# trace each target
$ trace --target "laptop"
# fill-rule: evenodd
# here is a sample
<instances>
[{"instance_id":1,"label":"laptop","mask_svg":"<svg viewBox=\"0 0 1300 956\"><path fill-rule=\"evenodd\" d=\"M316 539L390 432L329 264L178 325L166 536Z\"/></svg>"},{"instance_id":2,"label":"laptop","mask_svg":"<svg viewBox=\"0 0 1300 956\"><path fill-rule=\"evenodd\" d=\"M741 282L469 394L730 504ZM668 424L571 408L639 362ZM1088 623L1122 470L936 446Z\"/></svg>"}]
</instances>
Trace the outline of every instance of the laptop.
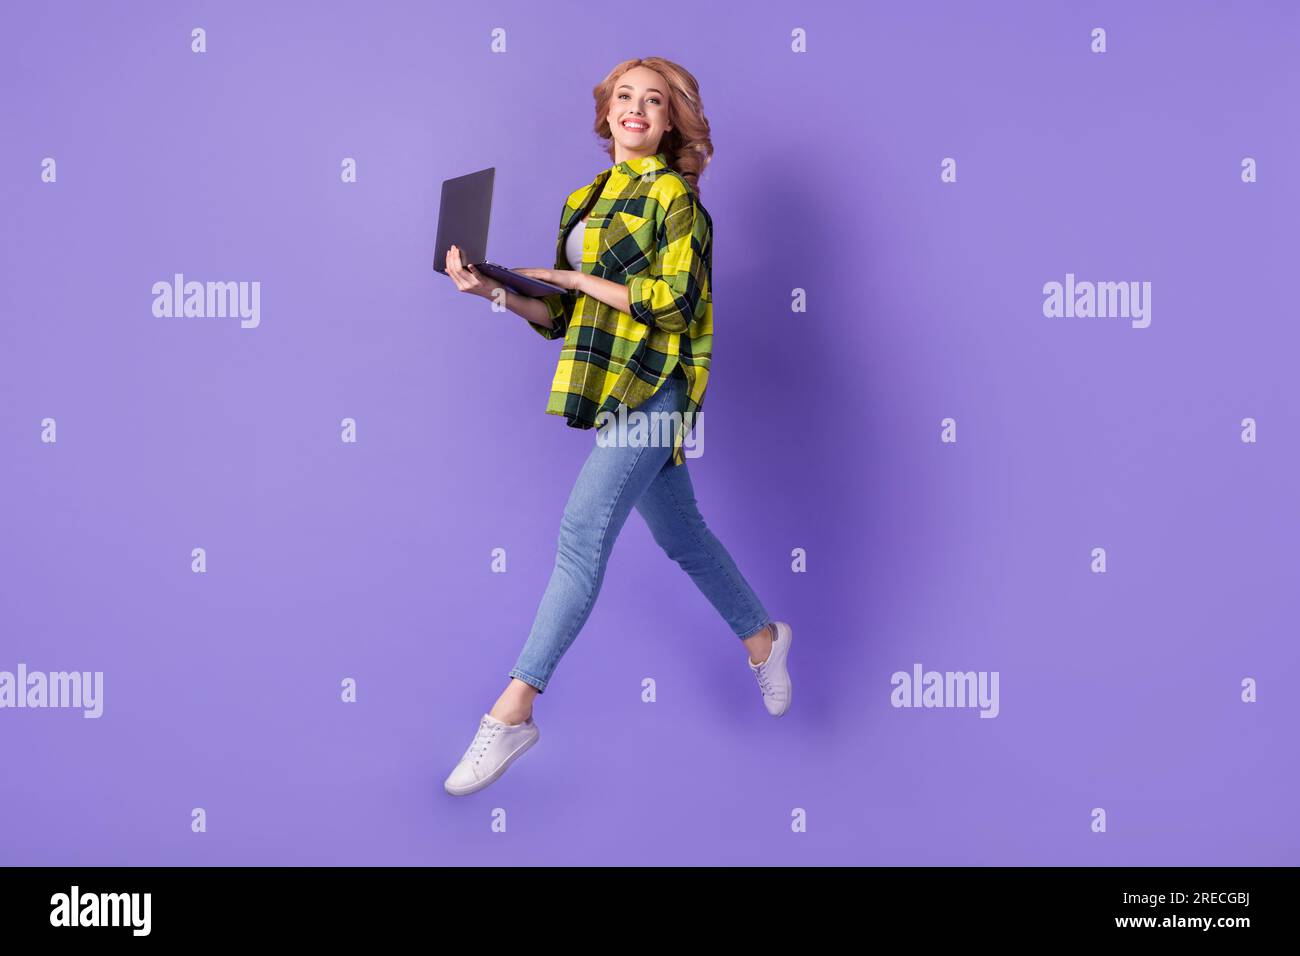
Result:
<instances>
[{"instance_id":1,"label":"laptop","mask_svg":"<svg viewBox=\"0 0 1300 956\"><path fill-rule=\"evenodd\" d=\"M446 275L446 255L453 244L459 248L463 265L467 267L472 264L480 273L500 282L512 291L522 295L536 297L570 291L559 286L523 275L488 260L486 250L492 202L495 167L444 180L442 187L434 266L435 270Z\"/></svg>"}]
</instances>

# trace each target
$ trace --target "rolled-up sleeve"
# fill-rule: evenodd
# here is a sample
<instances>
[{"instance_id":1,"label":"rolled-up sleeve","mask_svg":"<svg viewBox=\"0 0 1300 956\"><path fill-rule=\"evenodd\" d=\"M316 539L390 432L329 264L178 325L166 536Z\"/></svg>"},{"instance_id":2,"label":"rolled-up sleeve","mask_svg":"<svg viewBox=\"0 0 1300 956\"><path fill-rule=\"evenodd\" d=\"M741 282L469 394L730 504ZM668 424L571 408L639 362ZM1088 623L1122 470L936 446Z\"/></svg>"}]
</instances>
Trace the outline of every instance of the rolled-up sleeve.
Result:
<instances>
[{"instance_id":1,"label":"rolled-up sleeve","mask_svg":"<svg viewBox=\"0 0 1300 956\"><path fill-rule=\"evenodd\" d=\"M545 338L549 339L562 338L566 335L567 329L573 313L576 297L572 291L561 293L554 293L540 298L545 303L552 322L552 328L547 328L531 322L526 323Z\"/></svg>"},{"instance_id":2,"label":"rolled-up sleeve","mask_svg":"<svg viewBox=\"0 0 1300 956\"><path fill-rule=\"evenodd\" d=\"M553 293L540 298L546 305L552 324L549 328L529 322L530 326L546 339L564 338L573 315L578 294L573 289L560 293ZM567 199L561 211L559 230L557 234L555 264L553 268L557 270L565 270L571 268L564 255L563 244L565 222L572 210L576 210Z\"/></svg>"},{"instance_id":3,"label":"rolled-up sleeve","mask_svg":"<svg viewBox=\"0 0 1300 956\"><path fill-rule=\"evenodd\" d=\"M693 320L705 313L710 292L711 252L711 222L709 216L692 191L686 190L670 201L657 234L656 253L646 274L630 278L628 283L631 317L637 321L668 332L684 333Z\"/></svg>"}]
</instances>

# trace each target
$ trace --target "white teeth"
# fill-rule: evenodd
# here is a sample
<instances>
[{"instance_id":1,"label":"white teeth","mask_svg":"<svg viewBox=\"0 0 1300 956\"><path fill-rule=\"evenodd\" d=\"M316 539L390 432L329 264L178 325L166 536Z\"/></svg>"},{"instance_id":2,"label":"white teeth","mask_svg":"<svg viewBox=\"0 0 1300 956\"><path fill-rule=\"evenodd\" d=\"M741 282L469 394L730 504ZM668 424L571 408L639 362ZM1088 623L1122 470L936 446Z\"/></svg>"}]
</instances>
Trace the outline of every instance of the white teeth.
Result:
<instances>
[{"instance_id":1,"label":"white teeth","mask_svg":"<svg viewBox=\"0 0 1300 956\"><path fill-rule=\"evenodd\" d=\"M639 124L634 121L625 121L622 125L626 128L632 130L644 130L648 128L648 124Z\"/></svg>"}]
</instances>

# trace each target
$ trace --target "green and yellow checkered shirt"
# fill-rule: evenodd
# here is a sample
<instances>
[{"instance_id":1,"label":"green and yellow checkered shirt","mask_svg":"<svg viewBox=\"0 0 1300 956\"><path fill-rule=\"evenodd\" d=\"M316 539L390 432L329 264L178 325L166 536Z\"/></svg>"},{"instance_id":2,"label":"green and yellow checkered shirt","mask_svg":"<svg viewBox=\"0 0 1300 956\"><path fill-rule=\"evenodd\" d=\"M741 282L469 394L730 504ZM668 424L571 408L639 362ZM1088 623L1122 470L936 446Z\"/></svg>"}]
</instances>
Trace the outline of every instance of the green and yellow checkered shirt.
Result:
<instances>
[{"instance_id":1,"label":"green and yellow checkered shirt","mask_svg":"<svg viewBox=\"0 0 1300 956\"><path fill-rule=\"evenodd\" d=\"M679 363L688 383L687 406L683 414L684 429L677 435L672 462L685 463L681 432L689 432L701 410L709 374L712 340L711 265L711 218L687 181L667 164L663 153L617 164L600 172L593 182L569 194L563 207L557 243L555 269L570 269L564 246L570 228L590 213L584 232L581 271L628 285L631 314L574 291L544 297L554 328L528 324L546 338L565 338L545 412L565 416L570 427L593 428L602 412L614 413L621 402L634 409L656 392Z\"/></svg>"}]
</instances>

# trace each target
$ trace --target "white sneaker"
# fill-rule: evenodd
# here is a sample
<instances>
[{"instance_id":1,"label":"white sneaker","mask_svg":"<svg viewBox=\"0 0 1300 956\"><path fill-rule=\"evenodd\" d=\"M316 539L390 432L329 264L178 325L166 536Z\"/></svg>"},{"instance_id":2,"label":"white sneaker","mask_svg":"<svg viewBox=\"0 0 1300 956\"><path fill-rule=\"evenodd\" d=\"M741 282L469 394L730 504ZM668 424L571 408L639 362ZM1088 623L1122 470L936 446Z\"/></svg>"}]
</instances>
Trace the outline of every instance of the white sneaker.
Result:
<instances>
[{"instance_id":1,"label":"white sneaker","mask_svg":"<svg viewBox=\"0 0 1300 956\"><path fill-rule=\"evenodd\" d=\"M776 633L769 657L763 662L756 665L747 656L747 661L758 682L766 708L772 716L782 716L790 706L792 685L787 668L787 659L792 639L792 629L786 622L774 622Z\"/></svg>"},{"instance_id":2,"label":"white sneaker","mask_svg":"<svg viewBox=\"0 0 1300 956\"><path fill-rule=\"evenodd\" d=\"M471 794L488 786L501 776L511 763L538 741L539 731L532 717L517 725L509 725L485 713L474 738L466 752L443 784L449 794L459 796Z\"/></svg>"}]
</instances>

